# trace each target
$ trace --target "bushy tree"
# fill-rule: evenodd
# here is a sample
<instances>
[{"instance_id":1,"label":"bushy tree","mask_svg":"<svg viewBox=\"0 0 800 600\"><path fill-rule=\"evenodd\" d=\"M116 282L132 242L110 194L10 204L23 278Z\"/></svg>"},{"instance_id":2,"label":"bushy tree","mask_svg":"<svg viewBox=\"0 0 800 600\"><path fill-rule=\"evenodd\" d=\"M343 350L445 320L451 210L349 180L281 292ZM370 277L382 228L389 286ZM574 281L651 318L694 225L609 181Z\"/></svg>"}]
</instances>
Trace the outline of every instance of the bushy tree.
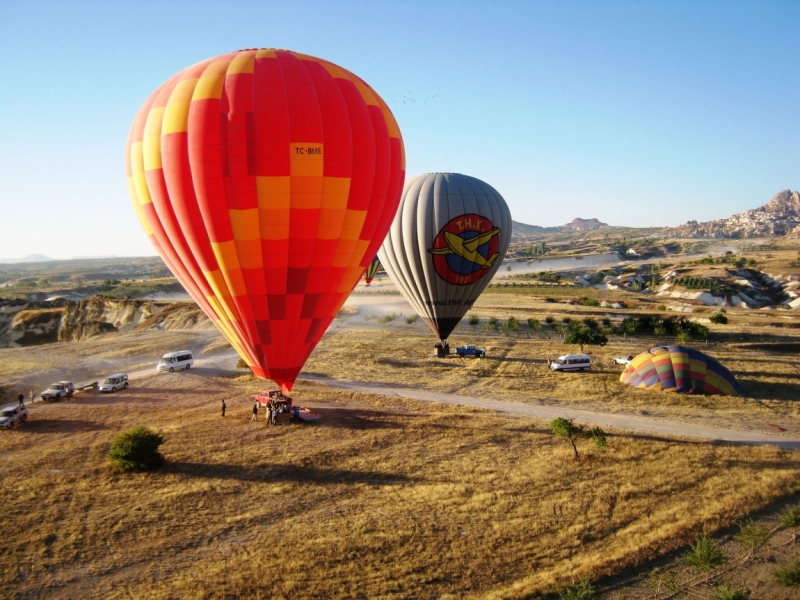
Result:
<instances>
[{"instance_id":1,"label":"bushy tree","mask_svg":"<svg viewBox=\"0 0 800 600\"><path fill-rule=\"evenodd\" d=\"M123 472L134 471L145 471L159 468L164 463L164 458L157 448L166 440L161 436L143 426L137 426L114 437L109 455L110 461L113 466Z\"/></svg>"},{"instance_id":2,"label":"bushy tree","mask_svg":"<svg viewBox=\"0 0 800 600\"><path fill-rule=\"evenodd\" d=\"M608 342L608 338L602 333L585 325L575 329L571 329L565 339L565 344L570 344L579 345L582 353L586 345L605 346Z\"/></svg>"},{"instance_id":3,"label":"bushy tree","mask_svg":"<svg viewBox=\"0 0 800 600\"><path fill-rule=\"evenodd\" d=\"M711 323L718 324L727 324L728 320L725 309L719 309L711 315L709 319Z\"/></svg>"}]
</instances>

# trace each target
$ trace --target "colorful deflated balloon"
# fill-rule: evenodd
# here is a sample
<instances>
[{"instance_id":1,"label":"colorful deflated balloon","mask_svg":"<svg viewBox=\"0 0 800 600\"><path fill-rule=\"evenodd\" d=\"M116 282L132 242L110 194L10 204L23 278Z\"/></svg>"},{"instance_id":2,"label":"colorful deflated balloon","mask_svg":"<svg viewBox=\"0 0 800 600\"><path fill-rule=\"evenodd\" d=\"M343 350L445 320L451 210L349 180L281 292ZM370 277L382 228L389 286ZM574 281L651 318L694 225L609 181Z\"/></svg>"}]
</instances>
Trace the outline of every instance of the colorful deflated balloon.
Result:
<instances>
[{"instance_id":1,"label":"colorful deflated balloon","mask_svg":"<svg viewBox=\"0 0 800 600\"><path fill-rule=\"evenodd\" d=\"M127 177L134 207L149 238L172 272L258 376L273 380L288 392L303 365L374 256L394 217L403 185L405 165L403 143L397 123L385 102L362 79L330 62L294 52L271 49L252 49L219 56L191 66L168 80L146 100L132 126L126 152Z\"/></svg>"},{"instance_id":2,"label":"colorful deflated balloon","mask_svg":"<svg viewBox=\"0 0 800 600\"><path fill-rule=\"evenodd\" d=\"M369 265L364 273L364 277L366 286L369 286L380 268L381 264L379 258L376 256Z\"/></svg>"},{"instance_id":3,"label":"colorful deflated balloon","mask_svg":"<svg viewBox=\"0 0 800 600\"><path fill-rule=\"evenodd\" d=\"M379 253L379 258L386 272L415 310L441 341L447 338L484 289L500 266L510 243L512 224L510 212L502 196L487 183L469 176L452 173L430 173L417 176L406 183L398 211Z\"/></svg>"},{"instance_id":4,"label":"colorful deflated balloon","mask_svg":"<svg viewBox=\"0 0 800 600\"><path fill-rule=\"evenodd\" d=\"M721 365L718 361L698 350L681 346L663 346L652 348L634 358L629 362L620 378L620 382L634 387L653 390L683 393L698 393L732 395L744 395L745 391L728 369Z\"/></svg>"}]
</instances>

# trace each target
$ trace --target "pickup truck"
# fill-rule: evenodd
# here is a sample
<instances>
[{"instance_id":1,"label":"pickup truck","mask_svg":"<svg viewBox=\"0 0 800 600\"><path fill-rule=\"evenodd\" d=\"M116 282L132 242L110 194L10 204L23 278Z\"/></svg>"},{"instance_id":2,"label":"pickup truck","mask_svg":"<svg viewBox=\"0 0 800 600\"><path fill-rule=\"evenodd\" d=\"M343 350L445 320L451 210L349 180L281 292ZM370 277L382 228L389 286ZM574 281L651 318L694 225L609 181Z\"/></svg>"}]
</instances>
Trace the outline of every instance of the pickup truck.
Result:
<instances>
[{"instance_id":1,"label":"pickup truck","mask_svg":"<svg viewBox=\"0 0 800 600\"><path fill-rule=\"evenodd\" d=\"M17 425L27 420L28 414L28 408L13 407L0 410L0 429L12 429Z\"/></svg>"},{"instance_id":2,"label":"pickup truck","mask_svg":"<svg viewBox=\"0 0 800 600\"><path fill-rule=\"evenodd\" d=\"M41 394L42 399L46 401L59 401L65 398L69 394L74 393L75 389L73 383L68 381L62 381L50 385L47 390L43 391Z\"/></svg>"},{"instance_id":3,"label":"pickup truck","mask_svg":"<svg viewBox=\"0 0 800 600\"><path fill-rule=\"evenodd\" d=\"M485 350L478 348L474 345L470 344L467 344L462 347L456 348L456 353L459 357L463 358L467 356L472 356L477 358L481 358L485 357Z\"/></svg>"}]
</instances>

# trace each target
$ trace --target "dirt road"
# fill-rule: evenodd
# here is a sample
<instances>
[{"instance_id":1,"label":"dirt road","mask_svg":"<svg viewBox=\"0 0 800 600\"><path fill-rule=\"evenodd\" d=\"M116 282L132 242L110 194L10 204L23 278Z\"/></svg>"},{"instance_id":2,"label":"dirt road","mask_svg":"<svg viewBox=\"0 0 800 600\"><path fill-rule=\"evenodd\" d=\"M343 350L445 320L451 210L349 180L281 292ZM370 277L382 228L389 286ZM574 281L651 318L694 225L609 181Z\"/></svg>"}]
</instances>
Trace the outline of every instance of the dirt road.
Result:
<instances>
[{"instance_id":1,"label":"dirt road","mask_svg":"<svg viewBox=\"0 0 800 600\"><path fill-rule=\"evenodd\" d=\"M335 388L368 393L404 397L418 400L468 406L549 421L559 417L573 418L578 424L619 429L660 436L681 437L746 444L773 445L786 449L800 449L800 439L762 434L710 426L689 424L634 415L581 410L568 405L526 404L489 398L445 394L388 386L341 380L323 376L307 374L302 379L323 383Z\"/></svg>"}]
</instances>

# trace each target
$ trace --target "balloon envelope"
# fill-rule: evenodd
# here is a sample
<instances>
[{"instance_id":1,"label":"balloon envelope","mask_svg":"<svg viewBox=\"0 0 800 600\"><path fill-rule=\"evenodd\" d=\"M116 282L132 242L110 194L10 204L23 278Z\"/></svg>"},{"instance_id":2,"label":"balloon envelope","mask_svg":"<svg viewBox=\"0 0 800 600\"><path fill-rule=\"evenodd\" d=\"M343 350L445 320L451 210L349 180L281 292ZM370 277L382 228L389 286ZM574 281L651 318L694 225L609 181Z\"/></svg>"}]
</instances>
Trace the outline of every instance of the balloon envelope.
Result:
<instances>
[{"instance_id":1,"label":"balloon envelope","mask_svg":"<svg viewBox=\"0 0 800 600\"><path fill-rule=\"evenodd\" d=\"M369 265L364 273L364 277L366 285L369 286L371 282L377 273L381 266L380 259L376 256Z\"/></svg>"},{"instance_id":2,"label":"balloon envelope","mask_svg":"<svg viewBox=\"0 0 800 600\"><path fill-rule=\"evenodd\" d=\"M652 348L636 357L628 363L619 380L623 383L637 388L684 393L700 393L730 395L744 395L745 391L729 370L713 358L695 349L679 346L665 346Z\"/></svg>"},{"instance_id":3,"label":"balloon envelope","mask_svg":"<svg viewBox=\"0 0 800 600\"><path fill-rule=\"evenodd\" d=\"M430 173L417 176L406 183L398 211L379 253L379 258L386 272L415 310L440 339L446 339L486 286L500 266L510 243L512 224L510 212L502 196L488 184L470 176L452 173Z\"/></svg>"},{"instance_id":4,"label":"balloon envelope","mask_svg":"<svg viewBox=\"0 0 800 600\"><path fill-rule=\"evenodd\" d=\"M294 52L270 49L252 49L219 56L191 66L168 80L146 100L132 126L126 152L127 177L134 206L148 236L168 267L258 376L274 380L288 392L302 366L378 250L396 211L404 178L404 150L399 128L386 103L360 78L330 62Z\"/></svg>"}]
</instances>

